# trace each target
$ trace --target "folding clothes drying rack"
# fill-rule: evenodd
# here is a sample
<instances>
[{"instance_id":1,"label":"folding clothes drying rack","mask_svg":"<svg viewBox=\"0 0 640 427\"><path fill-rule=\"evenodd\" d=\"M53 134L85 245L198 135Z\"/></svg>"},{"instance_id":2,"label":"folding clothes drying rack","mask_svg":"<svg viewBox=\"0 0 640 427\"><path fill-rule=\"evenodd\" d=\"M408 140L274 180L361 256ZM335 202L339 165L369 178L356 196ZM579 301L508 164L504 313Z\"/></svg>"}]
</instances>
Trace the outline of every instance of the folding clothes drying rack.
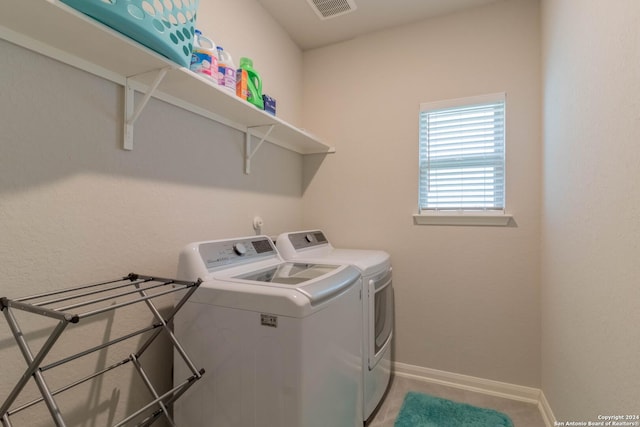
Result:
<instances>
[{"instance_id":1,"label":"folding clothes drying rack","mask_svg":"<svg viewBox=\"0 0 640 427\"><path fill-rule=\"evenodd\" d=\"M132 425L144 415L147 416L136 425L149 426L163 414L171 426L175 426L168 408L192 385L205 374L203 369L198 370L191 361L171 330L170 325L173 317L200 285L201 281L191 282L145 276L132 273L125 277L110 281L80 286L16 299L0 298L0 306L28 367L0 408L0 420L4 427L12 427L10 417L38 403L44 401L57 427L66 427L62 414L54 398L58 394L98 377L111 370L131 362L155 399L113 426L117 427ZM149 326L72 355L44 366L43 361L58 339L68 326L90 317L141 302L146 303L156 322ZM44 372L115 344L150 331L154 331L134 354L92 374L53 391L49 389L43 376ZM164 330L171 342L190 370L191 376L161 395L156 391L138 359ZM30 349L14 315L13 310L20 310L59 320L46 341L34 356ZM165 320L161 315L151 300L164 295L183 291L185 291ZM18 407L9 409L32 376L42 397ZM73 312L80 308L90 310L79 314Z\"/></svg>"}]
</instances>

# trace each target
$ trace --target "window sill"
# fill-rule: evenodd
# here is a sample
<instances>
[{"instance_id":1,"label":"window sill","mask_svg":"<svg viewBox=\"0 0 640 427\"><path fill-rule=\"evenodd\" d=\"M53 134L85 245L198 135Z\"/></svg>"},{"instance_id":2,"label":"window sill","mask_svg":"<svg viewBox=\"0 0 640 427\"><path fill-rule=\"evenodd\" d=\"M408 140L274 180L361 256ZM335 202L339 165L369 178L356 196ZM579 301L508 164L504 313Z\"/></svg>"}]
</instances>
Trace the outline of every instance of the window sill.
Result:
<instances>
[{"instance_id":1,"label":"window sill","mask_svg":"<svg viewBox=\"0 0 640 427\"><path fill-rule=\"evenodd\" d=\"M434 225L457 226L510 226L513 222L513 215L501 213L499 214L471 214L467 213L463 214L449 213L432 213L430 214L414 214L413 216L415 225Z\"/></svg>"}]
</instances>

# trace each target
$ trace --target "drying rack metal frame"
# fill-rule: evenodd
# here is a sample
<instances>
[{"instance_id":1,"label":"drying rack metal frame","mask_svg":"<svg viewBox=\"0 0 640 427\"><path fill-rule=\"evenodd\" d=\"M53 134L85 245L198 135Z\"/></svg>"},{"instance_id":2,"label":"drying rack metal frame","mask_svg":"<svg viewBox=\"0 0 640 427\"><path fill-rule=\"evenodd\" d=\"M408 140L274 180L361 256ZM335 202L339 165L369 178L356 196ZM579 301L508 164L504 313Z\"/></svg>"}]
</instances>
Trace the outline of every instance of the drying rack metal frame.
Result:
<instances>
[{"instance_id":1,"label":"drying rack metal frame","mask_svg":"<svg viewBox=\"0 0 640 427\"><path fill-rule=\"evenodd\" d=\"M200 285L202 280L192 282L148 276L132 273L119 279L69 288L15 299L0 297L0 310L4 312L8 324L19 348L28 366L0 408L0 420L4 427L13 427L10 420L11 416L44 401L57 427L67 427L54 397L59 394L116 368L131 362L154 399L146 405L112 426L121 427L133 422L157 406L153 412L136 425L149 426L163 414L171 426L175 425L168 408L204 374L204 369L197 369L170 329L173 318ZM91 317L144 301L156 320L151 325L43 366L45 358L68 326ZM134 337L152 331L150 335L135 352L105 368L53 391L46 384L43 372ZM191 375L168 391L162 394L157 393L139 360L152 343L164 330L173 346L189 368ZM54 319L58 322L38 352L33 354L12 310L20 310ZM155 298L177 292L185 292L164 319L151 300ZM15 408L11 407L30 379L34 379L42 397ZM81 308L89 311L76 313Z\"/></svg>"}]
</instances>

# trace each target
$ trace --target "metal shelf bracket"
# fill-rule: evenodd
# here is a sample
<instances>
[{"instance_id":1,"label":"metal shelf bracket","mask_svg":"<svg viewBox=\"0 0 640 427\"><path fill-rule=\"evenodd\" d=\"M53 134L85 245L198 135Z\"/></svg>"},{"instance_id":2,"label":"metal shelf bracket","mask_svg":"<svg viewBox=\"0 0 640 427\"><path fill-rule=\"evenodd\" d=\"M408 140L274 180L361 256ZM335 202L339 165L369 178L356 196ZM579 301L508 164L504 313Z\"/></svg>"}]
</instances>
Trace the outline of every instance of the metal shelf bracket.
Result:
<instances>
[{"instance_id":1,"label":"metal shelf bracket","mask_svg":"<svg viewBox=\"0 0 640 427\"><path fill-rule=\"evenodd\" d=\"M158 74L145 94L144 98L136 108L135 105L135 91L132 84L136 76L127 76L125 84L124 117L124 124L123 149L129 151L133 150L133 132L135 122L162 81L168 72L173 67L165 67L157 70Z\"/></svg>"},{"instance_id":2,"label":"metal shelf bracket","mask_svg":"<svg viewBox=\"0 0 640 427\"><path fill-rule=\"evenodd\" d=\"M245 139L245 174L251 174L251 160L258 150L262 145L268 137L271 132L274 128L276 124L272 124L268 125L262 125L252 126L248 127L246 132ZM257 145L252 150L251 145L251 137L253 136L260 137L253 134L252 130L256 128L263 128L267 127L268 129L264 135L261 138Z\"/></svg>"}]
</instances>

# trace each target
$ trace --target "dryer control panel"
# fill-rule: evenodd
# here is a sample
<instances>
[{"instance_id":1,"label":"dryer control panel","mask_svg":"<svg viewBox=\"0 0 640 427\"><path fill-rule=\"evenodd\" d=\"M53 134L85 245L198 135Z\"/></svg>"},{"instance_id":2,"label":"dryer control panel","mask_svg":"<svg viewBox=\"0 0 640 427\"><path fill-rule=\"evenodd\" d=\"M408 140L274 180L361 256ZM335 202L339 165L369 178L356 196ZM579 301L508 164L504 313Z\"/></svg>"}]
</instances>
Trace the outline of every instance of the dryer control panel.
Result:
<instances>
[{"instance_id":1,"label":"dryer control panel","mask_svg":"<svg viewBox=\"0 0 640 427\"><path fill-rule=\"evenodd\" d=\"M319 230L313 230L315 231L310 231L295 233L288 234L288 238L293 248L297 250L326 244L329 242L323 232Z\"/></svg>"},{"instance_id":2,"label":"dryer control panel","mask_svg":"<svg viewBox=\"0 0 640 427\"><path fill-rule=\"evenodd\" d=\"M271 239L265 236L257 236L248 238L239 239L204 242L199 245L199 253L207 269L210 271L219 267L243 263L249 261L255 261L261 258L273 257L278 255L277 251Z\"/></svg>"}]
</instances>

